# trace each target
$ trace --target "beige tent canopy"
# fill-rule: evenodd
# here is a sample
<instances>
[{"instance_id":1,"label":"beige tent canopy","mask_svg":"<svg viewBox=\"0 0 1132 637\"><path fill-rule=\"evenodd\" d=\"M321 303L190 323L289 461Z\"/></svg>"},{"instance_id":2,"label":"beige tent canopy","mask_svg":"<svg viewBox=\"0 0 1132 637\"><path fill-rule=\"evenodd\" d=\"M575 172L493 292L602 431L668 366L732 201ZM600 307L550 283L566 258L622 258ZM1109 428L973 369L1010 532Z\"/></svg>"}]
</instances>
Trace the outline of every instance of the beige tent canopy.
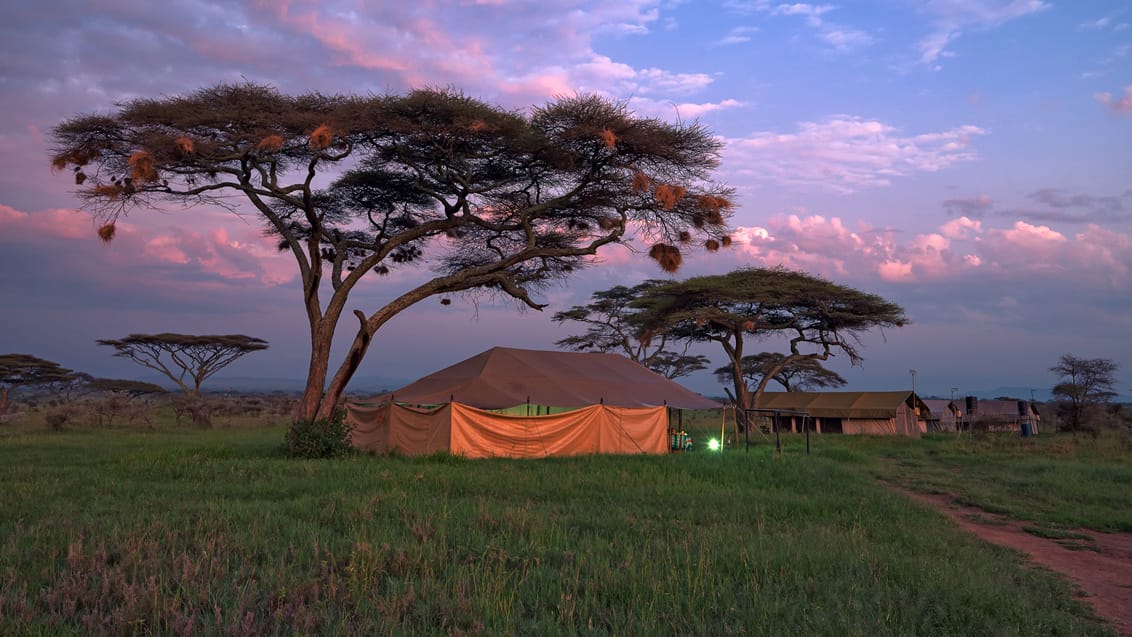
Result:
<instances>
[{"instance_id":1,"label":"beige tent canopy","mask_svg":"<svg viewBox=\"0 0 1132 637\"><path fill-rule=\"evenodd\" d=\"M443 451L470 457L534 457L596 453L664 453L668 451L668 407L690 409L719 408L719 404L694 393L621 355L613 354L543 351L495 347L376 399L371 405L346 404L354 446L380 453L398 452L411 456ZM560 413L541 415L495 413L487 410L507 409L521 405L541 405L570 409Z\"/></svg>"}]
</instances>

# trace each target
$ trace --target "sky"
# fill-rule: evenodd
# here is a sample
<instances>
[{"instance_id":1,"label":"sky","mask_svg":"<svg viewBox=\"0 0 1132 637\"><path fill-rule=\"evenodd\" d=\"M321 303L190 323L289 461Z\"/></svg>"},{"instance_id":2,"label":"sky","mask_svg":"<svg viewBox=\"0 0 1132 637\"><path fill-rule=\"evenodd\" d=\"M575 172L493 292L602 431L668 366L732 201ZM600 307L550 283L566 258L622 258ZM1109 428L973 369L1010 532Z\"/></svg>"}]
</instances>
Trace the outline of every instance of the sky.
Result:
<instances>
[{"instance_id":1,"label":"sky","mask_svg":"<svg viewBox=\"0 0 1132 637\"><path fill-rule=\"evenodd\" d=\"M511 109L528 109L564 95L593 93L624 103L637 115L704 124L725 143L717 179L736 188L732 248L687 259L676 278L727 272L740 267L785 265L885 297L905 307L910 325L864 336L860 367L840 357L828 363L856 390L917 389L922 395L962 395L1007 387L1043 394L1058 381L1049 370L1063 354L1116 361L1119 393L1132 400L1132 5L1125 0L861 0L836 4L781 3L764 0L468 1L364 2L360 1L58 0L45 3L9 3L0 28L0 352L29 353L96 376L141 379L149 374L95 341L135 333L247 334L269 340L271 349L247 355L224 372L230 376L303 379L310 350L296 264L275 251L254 220L219 209L136 211L119 224L116 240L104 246L66 175L52 174L49 161L52 127L74 114L110 112L122 100L177 95L222 82L262 81L289 93L384 94L419 87L450 87ZM404 383L497 345L550 350L571 329L551 322L552 313L586 302L593 291L667 276L645 255L615 248L570 281L539 296L547 310L520 312L513 303L457 296L449 306L429 300L400 315L380 331L357 376ZM373 311L406 284L392 275L369 283L352 297L351 308ZM720 396L722 388L710 373L682 379L693 390ZM704 348L714 367L726 363L721 348Z\"/></svg>"}]
</instances>

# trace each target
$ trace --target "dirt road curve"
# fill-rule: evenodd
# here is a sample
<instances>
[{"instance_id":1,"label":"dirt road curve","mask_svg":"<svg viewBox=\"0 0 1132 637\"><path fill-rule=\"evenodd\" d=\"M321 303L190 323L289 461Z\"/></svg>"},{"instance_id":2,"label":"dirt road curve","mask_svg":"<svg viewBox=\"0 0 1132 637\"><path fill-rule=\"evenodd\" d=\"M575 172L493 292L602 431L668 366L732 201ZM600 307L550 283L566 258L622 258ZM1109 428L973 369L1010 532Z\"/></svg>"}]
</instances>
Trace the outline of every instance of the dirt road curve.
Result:
<instances>
[{"instance_id":1,"label":"dirt road curve","mask_svg":"<svg viewBox=\"0 0 1132 637\"><path fill-rule=\"evenodd\" d=\"M1025 523L995 515L979 509L958 504L951 496L926 494L901 490L908 497L936 509L953 520L962 528L990 542L1018 550L1028 555L1031 561L1068 576L1088 595L1085 601L1090 602L1098 614L1111 622L1119 636L1132 637L1132 533L1105 533L1089 530L1078 530L1074 532L1093 539L1057 540L1038 537L1021 529ZM1081 546L1089 546L1088 550L1082 550ZM1076 550L1066 547L1079 546Z\"/></svg>"}]
</instances>

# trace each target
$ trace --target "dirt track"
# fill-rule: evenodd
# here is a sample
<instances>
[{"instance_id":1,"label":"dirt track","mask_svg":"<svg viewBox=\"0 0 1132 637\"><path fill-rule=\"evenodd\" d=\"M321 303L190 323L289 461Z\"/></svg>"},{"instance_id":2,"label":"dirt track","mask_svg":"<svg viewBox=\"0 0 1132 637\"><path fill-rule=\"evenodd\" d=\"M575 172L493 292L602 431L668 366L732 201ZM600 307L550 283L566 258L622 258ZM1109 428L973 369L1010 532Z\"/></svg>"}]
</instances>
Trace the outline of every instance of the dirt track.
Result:
<instances>
[{"instance_id":1,"label":"dirt track","mask_svg":"<svg viewBox=\"0 0 1132 637\"><path fill-rule=\"evenodd\" d=\"M1072 532L1092 539L1055 540L1036 536L1023 530L1024 523L956 503L952 496L924 494L900 489L909 498L927 505L948 516L962 528L990 542L1011 548L1027 554L1031 561L1068 576L1087 594L1085 601L1091 604L1100 616L1111 622L1118 635L1132 637L1132 533L1104 533L1080 528Z\"/></svg>"}]
</instances>

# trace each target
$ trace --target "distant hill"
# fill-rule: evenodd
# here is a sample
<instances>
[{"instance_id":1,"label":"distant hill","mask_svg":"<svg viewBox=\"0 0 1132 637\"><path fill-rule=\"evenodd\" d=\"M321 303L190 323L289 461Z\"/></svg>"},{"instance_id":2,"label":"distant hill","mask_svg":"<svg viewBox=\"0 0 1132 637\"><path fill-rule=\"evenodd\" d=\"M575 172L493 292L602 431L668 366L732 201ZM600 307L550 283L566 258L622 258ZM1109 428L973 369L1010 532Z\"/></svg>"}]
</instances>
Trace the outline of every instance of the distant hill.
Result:
<instances>
[{"instance_id":1,"label":"distant hill","mask_svg":"<svg viewBox=\"0 0 1132 637\"><path fill-rule=\"evenodd\" d=\"M1030 400L1032 395L1033 400L1040 402L1045 402L1053 399L1052 393L1047 389L1039 389L1028 387L1002 386L990 390L982 391L978 391L972 394L982 399L993 399L1003 397L1021 400Z\"/></svg>"},{"instance_id":2,"label":"distant hill","mask_svg":"<svg viewBox=\"0 0 1132 637\"><path fill-rule=\"evenodd\" d=\"M981 390L961 391L957 396L957 400L962 400L965 396L972 395L980 399L990 399L1005 398L1021 400L1031 400L1031 390L1033 390L1032 399L1038 402L1047 402L1055 400L1049 388L1040 389L1028 387L1014 386L1001 386L987 390ZM1117 403L1126 403L1132 401L1132 392L1126 391L1121 393L1119 390L1113 401ZM950 395L943 395L938 393L924 392L920 395L925 398L931 398L950 399Z\"/></svg>"},{"instance_id":3,"label":"distant hill","mask_svg":"<svg viewBox=\"0 0 1132 637\"><path fill-rule=\"evenodd\" d=\"M293 378L269 378L236 376L228 377L218 376L205 382L202 388L204 392L219 393L227 392L250 393L270 393L275 392L300 393L305 388L305 379ZM411 381L378 377L354 377L348 388L348 394L377 394L404 386ZM172 390L178 390L175 384L163 376L150 376L142 379Z\"/></svg>"}]
</instances>

